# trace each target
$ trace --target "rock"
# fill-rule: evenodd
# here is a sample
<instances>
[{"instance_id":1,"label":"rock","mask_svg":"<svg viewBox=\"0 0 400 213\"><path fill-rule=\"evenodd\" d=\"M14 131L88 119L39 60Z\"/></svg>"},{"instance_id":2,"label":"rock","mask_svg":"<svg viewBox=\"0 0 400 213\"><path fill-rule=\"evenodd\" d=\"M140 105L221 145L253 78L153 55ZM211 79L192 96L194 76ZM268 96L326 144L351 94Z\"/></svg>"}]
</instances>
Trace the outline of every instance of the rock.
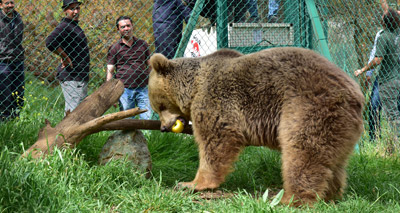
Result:
<instances>
[{"instance_id":1,"label":"rock","mask_svg":"<svg viewBox=\"0 0 400 213\"><path fill-rule=\"evenodd\" d=\"M142 132L138 130L131 130L127 131L117 131L109 137L107 141L103 147L101 152L99 156L99 164L104 165L113 159L123 159L126 157L127 160L132 162L138 170L146 174L146 178L149 178L152 164L150 153L148 149L147 142Z\"/></svg>"}]
</instances>

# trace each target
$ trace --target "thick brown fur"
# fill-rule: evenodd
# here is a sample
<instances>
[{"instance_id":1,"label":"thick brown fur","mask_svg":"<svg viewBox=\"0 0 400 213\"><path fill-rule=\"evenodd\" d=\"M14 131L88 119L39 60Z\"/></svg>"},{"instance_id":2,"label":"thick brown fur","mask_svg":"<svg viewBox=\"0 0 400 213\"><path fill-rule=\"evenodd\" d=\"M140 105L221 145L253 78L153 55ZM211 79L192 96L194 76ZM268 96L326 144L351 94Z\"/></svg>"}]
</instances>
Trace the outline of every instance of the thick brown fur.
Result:
<instances>
[{"instance_id":1,"label":"thick brown fur","mask_svg":"<svg viewBox=\"0 0 400 213\"><path fill-rule=\"evenodd\" d=\"M320 55L308 49L286 47L270 49L247 55L231 50L221 50L207 56L198 58L182 58L169 60L160 54L155 54L150 60L152 68L149 83L149 96L152 107L160 116L162 130L170 130L178 117L192 121L194 136L199 148L200 164L195 178L192 182L180 183L181 186L200 190L217 188L225 179L241 150L246 146L265 146L282 152L282 173L285 193L282 202L288 204L293 196L293 205L312 204L320 198L324 200L331 200L341 197L346 184L346 173L345 168L349 157L363 130L362 110L364 99L359 86L339 68Z\"/></svg>"}]
</instances>

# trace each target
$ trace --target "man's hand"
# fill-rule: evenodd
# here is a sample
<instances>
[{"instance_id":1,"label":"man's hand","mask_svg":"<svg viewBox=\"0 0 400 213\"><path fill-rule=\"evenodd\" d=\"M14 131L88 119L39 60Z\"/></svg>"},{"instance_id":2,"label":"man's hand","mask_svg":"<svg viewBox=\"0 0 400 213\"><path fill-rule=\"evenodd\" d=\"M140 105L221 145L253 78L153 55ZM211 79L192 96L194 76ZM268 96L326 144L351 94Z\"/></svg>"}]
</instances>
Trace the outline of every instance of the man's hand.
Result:
<instances>
[{"instance_id":1,"label":"man's hand","mask_svg":"<svg viewBox=\"0 0 400 213\"><path fill-rule=\"evenodd\" d=\"M115 70L115 65L109 64L108 63L107 68L106 81L108 81L112 79L113 78L113 74Z\"/></svg>"},{"instance_id":2,"label":"man's hand","mask_svg":"<svg viewBox=\"0 0 400 213\"><path fill-rule=\"evenodd\" d=\"M359 69L355 71L354 74L356 76L358 76L363 73L362 69Z\"/></svg>"},{"instance_id":3,"label":"man's hand","mask_svg":"<svg viewBox=\"0 0 400 213\"><path fill-rule=\"evenodd\" d=\"M53 51L56 54L61 57L61 68L66 68L64 67L71 66L69 67L73 68L72 60L69 57L64 51L61 47L58 47L57 49Z\"/></svg>"},{"instance_id":4,"label":"man's hand","mask_svg":"<svg viewBox=\"0 0 400 213\"><path fill-rule=\"evenodd\" d=\"M73 65L71 60L68 56L66 59L62 59L61 57L61 68L66 68L64 67L71 66L69 67L73 68Z\"/></svg>"}]
</instances>

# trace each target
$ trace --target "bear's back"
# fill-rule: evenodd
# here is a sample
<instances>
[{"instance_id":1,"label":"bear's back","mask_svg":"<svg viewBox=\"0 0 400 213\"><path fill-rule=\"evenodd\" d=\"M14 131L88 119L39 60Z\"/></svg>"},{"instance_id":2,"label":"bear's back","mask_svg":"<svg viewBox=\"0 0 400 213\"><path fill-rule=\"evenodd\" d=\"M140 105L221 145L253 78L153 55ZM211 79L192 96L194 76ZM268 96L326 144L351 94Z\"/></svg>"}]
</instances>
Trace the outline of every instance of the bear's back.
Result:
<instances>
[{"instance_id":1,"label":"bear's back","mask_svg":"<svg viewBox=\"0 0 400 213\"><path fill-rule=\"evenodd\" d=\"M298 48L274 48L251 54L212 61L206 60L207 65L199 71L202 84L200 89L201 93L199 98L203 103L220 105L219 110L228 112L240 123L247 123L248 127L255 131L264 130L265 135L259 135L259 139L251 141L268 141L271 148L277 148L277 128L281 118L282 110L290 108L297 108L294 110L304 110L308 106L313 106L313 111L324 110L335 110L344 107L346 113L350 113L358 119L363 104L364 98L358 85L342 70L325 58L310 50Z\"/></svg>"},{"instance_id":2,"label":"bear's back","mask_svg":"<svg viewBox=\"0 0 400 213\"><path fill-rule=\"evenodd\" d=\"M273 95L277 98L282 98L286 95L300 95L310 93L317 95L321 94L330 95L339 91L347 91L352 98L363 101L363 96L358 85L345 72L325 58L311 50L300 48L284 47L286 48L274 48L247 55L232 57L225 59L219 59L217 63L209 64L205 67L213 66L212 70L202 69L206 72L202 74L206 80L210 82L210 87L215 88L221 88L217 90L225 92L229 91L235 94L235 90L239 99L246 100L245 97L252 97L252 99L259 99L263 97L270 99Z\"/></svg>"}]
</instances>

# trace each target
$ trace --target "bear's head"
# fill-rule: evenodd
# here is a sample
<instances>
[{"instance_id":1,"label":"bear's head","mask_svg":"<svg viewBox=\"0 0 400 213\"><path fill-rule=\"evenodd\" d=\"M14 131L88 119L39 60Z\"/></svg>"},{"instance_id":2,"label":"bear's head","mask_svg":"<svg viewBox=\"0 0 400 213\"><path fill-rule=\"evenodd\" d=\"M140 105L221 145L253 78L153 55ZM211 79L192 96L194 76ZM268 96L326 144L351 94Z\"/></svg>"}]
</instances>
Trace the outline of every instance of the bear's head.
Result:
<instances>
[{"instance_id":1,"label":"bear's head","mask_svg":"<svg viewBox=\"0 0 400 213\"><path fill-rule=\"evenodd\" d=\"M150 59L150 64L152 68L149 77L149 97L151 106L154 111L159 114L161 123L161 131L170 131L178 118L186 125L191 118L191 107L194 96L201 98L197 92L200 87L204 84L205 80L206 72L209 72L217 67L223 67L224 61L229 64L231 59L243 56L240 52L228 49L223 49L206 56L195 58L179 58L170 60L161 54L155 53Z\"/></svg>"},{"instance_id":2,"label":"bear's head","mask_svg":"<svg viewBox=\"0 0 400 213\"><path fill-rule=\"evenodd\" d=\"M177 119L180 119L185 125L189 119L188 115L183 113L181 109L183 107L177 93L177 84L172 73L176 72L177 69L180 63L174 60L169 60L161 54L155 54L150 58L150 62L152 69L149 76L149 80L148 91L150 103L153 110L160 116L161 126L161 132L171 131L172 126L174 125Z\"/></svg>"}]
</instances>

